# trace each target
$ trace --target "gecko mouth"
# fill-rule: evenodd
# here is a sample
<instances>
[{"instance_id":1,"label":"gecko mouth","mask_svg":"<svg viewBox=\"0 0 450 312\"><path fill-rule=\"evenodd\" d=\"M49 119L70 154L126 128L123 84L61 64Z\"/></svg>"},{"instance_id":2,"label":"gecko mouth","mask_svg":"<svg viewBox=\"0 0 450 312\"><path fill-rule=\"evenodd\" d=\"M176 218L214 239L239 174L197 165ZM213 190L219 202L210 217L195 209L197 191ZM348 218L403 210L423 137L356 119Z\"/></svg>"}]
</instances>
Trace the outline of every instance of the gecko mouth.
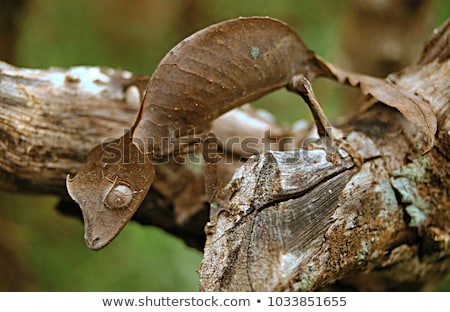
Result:
<instances>
[{"instance_id":1,"label":"gecko mouth","mask_svg":"<svg viewBox=\"0 0 450 312\"><path fill-rule=\"evenodd\" d=\"M112 211L104 210L99 213L91 214L89 210L85 209L82 209L84 222L85 226L84 237L85 242L87 247L93 250L99 250L107 246L121 231L127 223L129 217L130 219L132 215L128 216L126 219L117 220L117 216L115 213L118 211Z\"/></svg>"},{"instance_id":2,"label":"gecko mouth","mask_svg":"<svg viewBox=\"0 0 450 312\"><path fill-rule=\"evenodd\" d=\"M103 248L108 245L111 240L105 239L100 238L102 237L96 236L92 236L87 232L86 231L85 238L85 242L88 248L92 249L93 250L99 250Z\"/></svg>"}]
</instances>

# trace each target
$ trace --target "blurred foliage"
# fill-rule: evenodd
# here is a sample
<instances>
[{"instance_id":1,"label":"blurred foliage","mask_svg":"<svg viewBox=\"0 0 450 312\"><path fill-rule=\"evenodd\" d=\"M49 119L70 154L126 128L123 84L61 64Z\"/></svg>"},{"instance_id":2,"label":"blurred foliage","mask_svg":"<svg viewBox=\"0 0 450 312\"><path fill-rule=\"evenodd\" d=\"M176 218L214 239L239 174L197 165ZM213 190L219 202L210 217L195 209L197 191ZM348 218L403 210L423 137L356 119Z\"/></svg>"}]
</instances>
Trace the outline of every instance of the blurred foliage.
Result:
<instances>
[{"instance_id":1,"label":"blurred foliage","mask_svg":"<svg viewBox=\"0 0 450 312\"><path fill-rule=\"evenodd\" d=\"M27 0L17 22L20 27L14 64L20 66L45 68L51 66L100 65L124 68L137 73L145 73L150 75L166 52L178 42L195 31L216 22L240 16L262 15L278 18L285 21L297 30L308 47L327 60L338 63L342 25L345 18L346 1L285 0L281 1L259 0L244 1L226 0L207 1L203 0L132 0L75 0ZM181 241L155 228L130 223L112 244L99 252L90 251L84 246L82 223L78 220L59 215L54 209L57 199L52 197L16 195L0 192L0 286L0 290L65 291L194 291L198 289L198 277L195 271L201 260L201 253L186 247ZM281 121L290 122L303 118L310 118L307 108L298 97L281 90L262 99L256 104L275 112ZM341 88L329 82L320 81L315 84L317 94L331 116L340 115ZM443 0L438 0L435 7L436 14L432 26L437 26L449 16L450 2ZM450 287L444 284L438 289L447 291Z\"/></svg>"},{"instance_id":2,"label":"blurred foliage","mask_svg":"<svg viewBox=\"0 0 450 312\"><path fill-rule=\"evenodd\" d=\"M156 228L141 226L131 222L113 243L102 251L96 252L90 250L84 245L83 234L83 226L80 220L60 215L54 208L58 199L47 196L32 196L18 195L14 196L0 192L0 206L1 212L0 225L8 224L8 233L0 232L15 241L9 251L20 256L19 261L9 263L8 276L0 276L0 290L72 291L194 291L198 289L198 277L195 271L201 260L200 253L187 248L182 242ZM19 275L23 278L22 284L15 280ZM0 248L0 259L4 256Z\"/></svg>"},{"instance_id":3,"label":"blurred foliage","mask_svg":"<svg viewBox=\"0 0 450 312\"><path fill-rule=\"evenodd\" d=\"M101 65L125 68L138 73L151 74L161 59L175 44L194 32L209 25L226 19L254 15L269 16L283 20L299 31L306 44L324 58L332 60L339 49L339 31L341 19L335 17L343 15L345 6L339 1L297 1L293 0L277 1L239 1L221 0L217 1L195 0L184 1L174 0L136 0L132 2L120 0L74 1L36 0L30 1L23 17L22 31L18 46L17 65L34 67L88 65ZM259 105L277 113L280 120L292 122L303 116L310 118L309 110L296 95L280 90L259 101ZM330 87L317 89L320 99L329 104L332 115L336 115L339 109L336 105L336 86L326 81L320 83Z\"/></svg>"}]
</instances>

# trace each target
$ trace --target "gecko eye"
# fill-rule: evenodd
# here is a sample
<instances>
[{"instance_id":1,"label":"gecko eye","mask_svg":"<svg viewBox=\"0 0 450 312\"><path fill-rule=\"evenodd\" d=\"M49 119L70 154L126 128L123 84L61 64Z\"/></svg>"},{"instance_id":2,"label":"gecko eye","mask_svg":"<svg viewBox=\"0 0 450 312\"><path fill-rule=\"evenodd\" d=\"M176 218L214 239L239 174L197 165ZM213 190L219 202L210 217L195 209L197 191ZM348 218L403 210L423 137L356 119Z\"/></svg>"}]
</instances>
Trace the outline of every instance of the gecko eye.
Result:
<instances>
[{"instance_id":1,"label":"gecko eye","mask_svg":"<svg viewBox=\"0 0 450 312\"><path fill-rule=\"evenodd\" d=\"M119 185L116 185L110 190L105 199L105 205L110 209L121 209L127 207L130 203L132 199L133 195L133 193L132 189L128 186L121 184L117 184Z\"/></svg>"}]
</instances>

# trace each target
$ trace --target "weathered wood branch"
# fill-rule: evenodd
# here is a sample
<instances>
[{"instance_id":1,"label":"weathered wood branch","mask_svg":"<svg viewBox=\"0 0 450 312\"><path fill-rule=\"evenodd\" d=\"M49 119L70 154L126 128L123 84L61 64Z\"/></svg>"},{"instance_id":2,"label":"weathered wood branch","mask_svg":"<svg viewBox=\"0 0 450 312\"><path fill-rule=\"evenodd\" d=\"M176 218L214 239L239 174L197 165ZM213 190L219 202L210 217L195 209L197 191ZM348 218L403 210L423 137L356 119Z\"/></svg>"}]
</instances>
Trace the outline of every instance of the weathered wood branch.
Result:
<instances>
[{"instance_id":1,"label":"weathered wood branch","mask_svg":"<svg viewBox=\"0 0 450 312\"><path fill-rule=\"evenodd\" d=\"M220 199L208 225L206 247L204 229L209 213L204 193L203 166L185 156L156 167L156 178L149 195L135 217L139 222L156 225L179 236L192 246L201 249L205 246L205 258L199 271L202 290L314 290L331 284L358 289L417 289L433 281L449 271L450 239L449 170L450 146L449 87L449 25L431 39L420 60L414 65L390 78L398 87L418 96L431 105L438 119L438 130L434 147L426 156L419 153L420 132L395 109L378 104L343 123L340 128L350 145L362 155L363 165L359 168L348 157L337 164L328 163L323 150L267 151L251 158L237 172L221 193ZM118 137L132 124L138 107L139 92L132 86L140 81L129 72L95 67L39 70L21 69L0 62L0 187L17 192L51 193L66 199L65 176L77 172L89 150L104 139ZM285 129L252 114L237 111L222 118L214 127L224 143L230 136L262 138L266 129L271 128L272 136L293 136L298 143L309 137L308 132L292 134L292 129ZM241 163L239 156L235 160L219 167L224 185ZM74 202L62 200L61 210L79 212ZM236 122L242 117L256 121L241 129L236 127Z\"/></svg>"},{"instance_id":2,"label":"weathered wood branch","mask_svg":"<svg viewBox=\"0 0 450 312\"><path fill-rule=\"evenodd\" d=\"M329 163L323 151L268 152L250 158L236 173L221 195L217 210L208 224L204 259L199 270L201 289L208 291L256 291L317 290L338 281L334 286L362 290L421 289L433 283L450 270L450 204L449 200L450 178L449 148L450 138L450 70L449 49L450 27L448 22L429 42L420 60L401 72L390 76L389 80L406 93L419 97L431 106L438 119L438 130L434 148L424 156L419 153L419 146L422 141L420 131L396 110L379 103L351 118L340 127L349 145L361 154L363 165L359 168L349 159L343 159L337 164Z\"/></svg>"}]
</instances>

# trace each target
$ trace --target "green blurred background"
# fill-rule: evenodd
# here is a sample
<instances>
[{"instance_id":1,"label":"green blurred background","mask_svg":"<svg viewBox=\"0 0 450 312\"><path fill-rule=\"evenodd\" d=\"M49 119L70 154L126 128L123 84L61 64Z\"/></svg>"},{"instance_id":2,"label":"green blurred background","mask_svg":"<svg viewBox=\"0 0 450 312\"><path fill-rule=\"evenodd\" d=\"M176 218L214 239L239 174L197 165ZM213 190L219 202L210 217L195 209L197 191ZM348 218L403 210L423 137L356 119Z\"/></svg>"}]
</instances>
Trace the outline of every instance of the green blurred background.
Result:
<instances>
[{"instance_id":1,"label":"green blurred background","mask_svg":"<svg viewBox=\"0 0 450 312\"><path fill-rule=\"evenodd\" d=\"M218 0L214 1L198 0L181 1L173 0L22 0L21 9L15 13L13 20L18 30L14 44L14 54L9 61L18 66L44 68L52 66L99 65L123 68L131 71L150 75L166 52L178 42L198 29L223 20L240 16L263 15L282 19L297 30L308 47L327 60L338 63L348 1L302 1L286 0L282 1L264 0L252 1ZM54 208L59 199L49 196L31 196L0 191L0 291L198 291L198 277L195 271L202 258L201 253L185 246L180 240L169 235L156 228L130 223L111 245L97 253L85 248L83 237L83 226L79 220L60 215ZM276 112L280 122L290 122L302 118L310 119L306 106L300 104L298 98L283 91L278 91L256 104ZM340 115L341 90L329 82L320 82L315 85L320 101L327 104L327 113L332 116ZM449 16L450 8L449 0L435 1L433 17L429 28L424 37ZM450 280L439 285L439 290L450 290ZM5 17L6 11L0 7L0 18Z\"/></svg>"}]
</instances>

